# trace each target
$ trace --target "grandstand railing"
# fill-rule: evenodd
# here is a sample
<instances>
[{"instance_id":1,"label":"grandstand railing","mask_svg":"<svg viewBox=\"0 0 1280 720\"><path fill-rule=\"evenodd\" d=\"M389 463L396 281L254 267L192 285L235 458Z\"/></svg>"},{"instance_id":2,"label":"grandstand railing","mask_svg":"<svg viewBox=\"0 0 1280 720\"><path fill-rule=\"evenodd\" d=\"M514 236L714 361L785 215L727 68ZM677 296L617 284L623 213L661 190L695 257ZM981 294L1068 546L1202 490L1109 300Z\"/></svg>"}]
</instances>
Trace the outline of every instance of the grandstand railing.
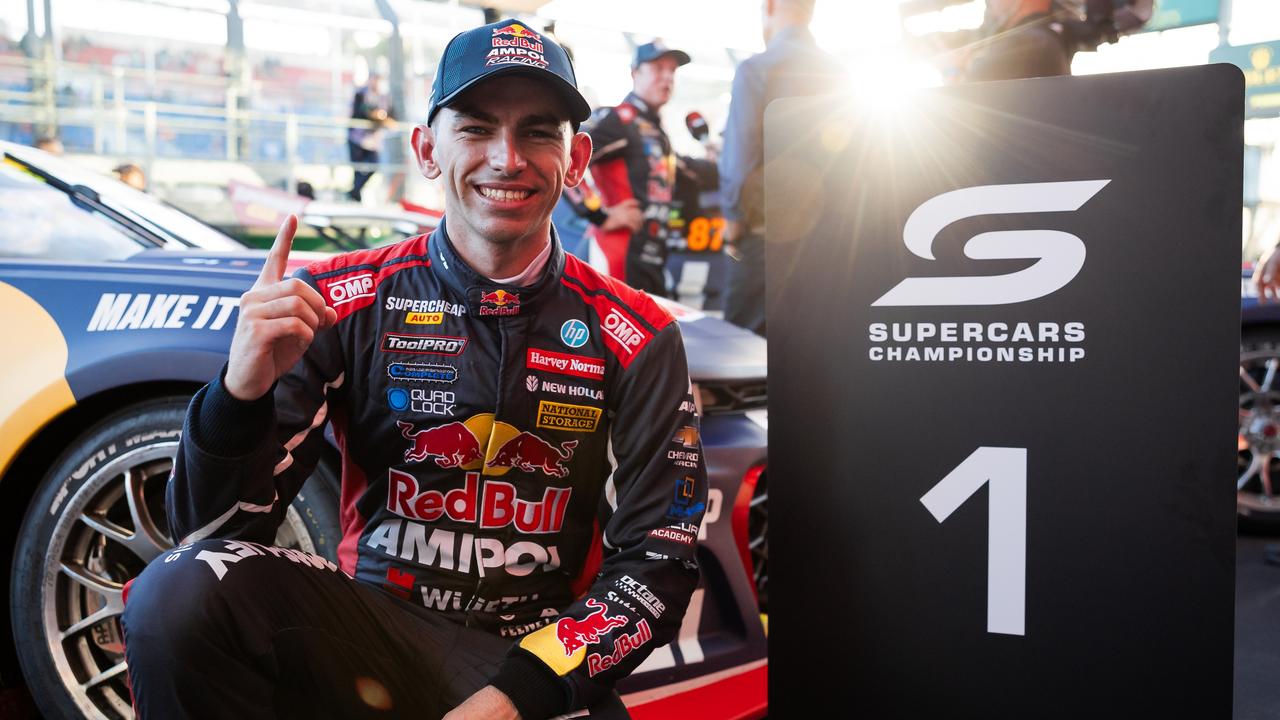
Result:
<instances>
[{"instance_id":1,"label":"grandstand railing","mask_svg":"<svg viewBox=\"0 0 1280 720\"><path fill-rule=\"evenodd\" d=\"M31 59L24 56L0 55L0 138L31 145L40 135L57 134L68 152L110 156L139 163L146 171L158 159L230 160L266 171L262 175L287 178L288 189L294 190L297 180L287 169L303 164L368 171L388 170L386 164L350 163L347 136L351 128L373 128L372 123L343 116L255 109L253 105L271 102L269 98L252 96L253 79L246 82L229 77ZM410 126L402 125L386 129L384 149L404 148ZM403 154L392 149L390 161L401 164Z\"/></svg>"}]
</instances>

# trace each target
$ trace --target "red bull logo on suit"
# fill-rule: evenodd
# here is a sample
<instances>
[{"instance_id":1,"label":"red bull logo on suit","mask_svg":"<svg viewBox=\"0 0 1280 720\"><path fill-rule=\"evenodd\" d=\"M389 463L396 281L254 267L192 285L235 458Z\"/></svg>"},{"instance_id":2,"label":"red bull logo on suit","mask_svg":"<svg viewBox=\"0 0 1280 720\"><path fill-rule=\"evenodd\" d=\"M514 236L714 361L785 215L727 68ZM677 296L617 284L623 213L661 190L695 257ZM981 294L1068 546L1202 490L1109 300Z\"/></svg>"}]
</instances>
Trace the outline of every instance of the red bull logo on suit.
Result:
<instances>
[{"instance_id":1,"label":"red bull logo on suit","mask_svg":"<svg viewBox=\"0 0 1280 720\"><path fill-rule=\"evenodd\" d=\"M629 622L625 615L606 616L607 607L598 600L588 599L585 604L594 611L580 620L570 617L564 617L556 622L556 635L564 650L566 656L570 656L587 644L594 644L600 641L601 636L614 628L623 627Z\"/></svg>"}]
</instances>

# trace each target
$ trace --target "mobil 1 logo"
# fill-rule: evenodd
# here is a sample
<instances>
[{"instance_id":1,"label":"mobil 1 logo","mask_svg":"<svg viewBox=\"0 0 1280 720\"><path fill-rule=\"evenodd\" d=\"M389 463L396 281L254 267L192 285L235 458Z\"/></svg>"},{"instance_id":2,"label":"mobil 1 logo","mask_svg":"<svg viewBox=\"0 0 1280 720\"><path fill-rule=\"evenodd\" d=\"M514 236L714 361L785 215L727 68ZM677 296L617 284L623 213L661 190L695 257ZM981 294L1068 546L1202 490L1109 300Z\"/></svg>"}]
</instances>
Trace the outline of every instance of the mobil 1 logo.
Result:
<instances>
[{"instance_id":1,"label":"mobil 1 logo","mask_svg":"<svg viewBox=\"0 0 1280 720\"><path fill-rule=\"evenodd\" d=\"M1235 364L1238 345L1238 200L1242 115L1239 77L1220 67L960 86L922 93L895 112L852 101L797 99L774 102L766 121L766 196L781 197L803 177L814 198L767 205L772 583L771 692L784 716L789 699L821 685L854 713L877 717L1045 718L1230 715L1231 685ZM821 643L797 628L824 617ZM815 427L837 441L813 445Z\"/></svg>"}]
</instances>

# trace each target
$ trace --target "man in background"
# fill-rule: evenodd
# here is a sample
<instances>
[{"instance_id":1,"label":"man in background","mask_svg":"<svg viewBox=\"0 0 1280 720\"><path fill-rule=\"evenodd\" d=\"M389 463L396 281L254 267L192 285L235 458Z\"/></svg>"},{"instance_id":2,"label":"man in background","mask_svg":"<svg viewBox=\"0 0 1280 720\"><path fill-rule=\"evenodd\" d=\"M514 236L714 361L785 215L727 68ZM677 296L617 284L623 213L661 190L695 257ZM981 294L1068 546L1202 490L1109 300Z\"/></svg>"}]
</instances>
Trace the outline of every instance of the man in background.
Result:
<instances>
[{"instance_id":1,"label":"man in background","mask_svg":"<svg viewBox=\"0 0 1280 720\"><path fill-rule=\"evenodd\" d=\"M764 0L762 11L766 51L742 62L735 73L723 149L719 159L721 203L726 222L725 236L728 252L739 260L731 266L725 300L725 319L763 336L766 332L765 314L763 132L763 113L768 104L776 98L837 92L841 87L843 70L833 57L819 49L808 28L813 16L815 0Z\"/></svg>"},{"instance_id":2,"label":"man in background","mask_svg":"<svg viewBox=\"0 0 1280 720\"><path fill-rule=\"evenodd\" d=\"M618 106L598 109L583 128L590 134L594 149L590 170L599 198L586 191L565 196L594 226L590 232L607 260L608 273L633 287L656 295L669 296L665 275L669 221L678 161L661 123L659 111L672 98L676 68L691 62L688 53L667 47L660 39L638 46L632 64L633 89Z\"/></svg>"},{"instance_id":3,"label":"man in background","mask_svg":"<svg viewBox=\"0 0 1280 720\"><path fill-rule=\"evenodd\" d=\"M348 144L351 162L360 165L378 164L380 157L380 151L386 128L392 121L386 89L386 79L377 73L371 73L367 84L357 90L354 96L351 116L352 120L363 120L373 123L374 127L351 127L348 132ZM376 171L365 167L355 167L353 188L347 194L350 199L360 203L362 197L362 189Z\"/></svg>"}]
</instances>

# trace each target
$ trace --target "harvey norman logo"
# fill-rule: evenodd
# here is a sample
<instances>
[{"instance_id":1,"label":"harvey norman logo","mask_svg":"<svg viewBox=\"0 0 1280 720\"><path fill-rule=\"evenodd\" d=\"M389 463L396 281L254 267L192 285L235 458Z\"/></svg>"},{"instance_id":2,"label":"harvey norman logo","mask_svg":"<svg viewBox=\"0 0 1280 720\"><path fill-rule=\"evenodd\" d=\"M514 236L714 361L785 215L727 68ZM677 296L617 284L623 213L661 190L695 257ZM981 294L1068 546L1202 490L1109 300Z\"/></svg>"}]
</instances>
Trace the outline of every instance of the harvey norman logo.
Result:
<instances>
[{"instance_id":1,"label":"harvey norman logo","mask_svg":"<svg viewBox=\"0 0 1280 720\"><path fill-rule=\"evenodd\" d=\"M1036 260L1028 268L1000 275L905 278L873 303L873 307L1013 305L1046 296L1068 285L1083 267L1087 247L1077 235L1058 230L1026 229L985 232L972 237L964 244L964 255L975 260ZM1074 362L1085 358L1083 322L1001 322L985 323L937 322L872 322L868 328L871 361L978 362ZM938 234L952 223L969 218L994 215L1077 211L1110 183L1110 179L980 186L947 192L923 203L907 218L902 235L906 247L918 257L934 261L933 244Z\"/></svg>"}]
</instances>

